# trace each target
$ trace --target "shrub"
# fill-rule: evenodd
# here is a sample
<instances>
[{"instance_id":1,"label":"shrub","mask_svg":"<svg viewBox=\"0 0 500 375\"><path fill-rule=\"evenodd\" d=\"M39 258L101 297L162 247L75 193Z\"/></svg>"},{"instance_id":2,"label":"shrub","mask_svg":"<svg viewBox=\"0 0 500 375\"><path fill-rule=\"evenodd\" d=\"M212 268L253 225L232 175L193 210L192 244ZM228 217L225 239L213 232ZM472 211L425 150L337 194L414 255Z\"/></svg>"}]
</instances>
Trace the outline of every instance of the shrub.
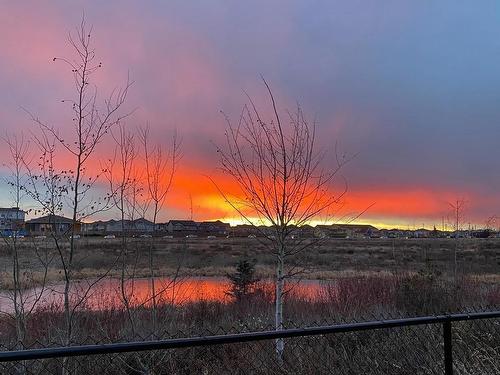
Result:
<instances>
[{"instance_id":1,"label":"shrub","mask_svg":"<svg viewBox=\"0 0 500 375\"><path fill-rule=\"evenodd\" d=\"M232 274L228 274L227 277L231 283L230 289L225 293L236 300L235 301L239 302L244 299L250 295L254 292L254 288L256 284L259 280L255 277L255 264L248 260L244 259L239 261L236 267L236 272Z\"/></svg>"}]
</instances>

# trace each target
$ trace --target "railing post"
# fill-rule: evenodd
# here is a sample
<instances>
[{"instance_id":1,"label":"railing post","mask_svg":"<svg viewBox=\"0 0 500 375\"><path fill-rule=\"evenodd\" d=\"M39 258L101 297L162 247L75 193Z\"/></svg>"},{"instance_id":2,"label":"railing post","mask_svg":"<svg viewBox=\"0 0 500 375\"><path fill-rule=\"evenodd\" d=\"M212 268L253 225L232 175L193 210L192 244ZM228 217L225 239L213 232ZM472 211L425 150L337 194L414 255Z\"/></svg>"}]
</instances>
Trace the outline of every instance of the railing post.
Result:
<instances>
[{"instance_id":1,"label":"railing post","mask_svg":"<svg viewBox=\"0 0 500 375\"><path fill-rule=\"evenodd\" d=\"M443 323L444 352L445 375L453 375L453 368L452 345L452 339L451 320L448 320Z\"/></svg>"}]
</instances>

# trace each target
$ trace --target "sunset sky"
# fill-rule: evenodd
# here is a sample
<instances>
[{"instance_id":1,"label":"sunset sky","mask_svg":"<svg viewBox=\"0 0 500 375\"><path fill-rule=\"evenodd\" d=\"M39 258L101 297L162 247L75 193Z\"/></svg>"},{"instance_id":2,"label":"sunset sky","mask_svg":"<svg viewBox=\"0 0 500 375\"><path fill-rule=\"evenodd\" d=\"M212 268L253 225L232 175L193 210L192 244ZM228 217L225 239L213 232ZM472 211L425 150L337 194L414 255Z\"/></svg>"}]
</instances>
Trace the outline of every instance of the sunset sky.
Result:
<instances>
[{"instance_id":1,"label":"sunset sky","mask_svg":"<svg viewBox=\"0 0 500 375\"><path fill-rule=\"evenodd\" d=\"M292 109L298 101L309 118L317 120L319 147L330 151L326 161L334 161L333 148L337 142L343 152L358 155L342 171L349 185L345 205L338 217L351 217L371 206L357 221L384 227L441 227L442 220L451 214L447 201L466 199L465 222L483 226L487 218L500 212L500 3L493 1L474 2L377 0L371 1L226 1L220 0L180 1L49 1L3 2L0 6L0 132L29 132L35 129L23 107L64 132L70 124L71 114L61 100L75 95L70 71L65 66L52 62L54 56L71 56L66 34L78 25L84 12L88 23L92 25L97 57L103 64L94 82L103 94L124 84L128 73L134 82L127 100L125 110L136 110L125 122L132 129L149 122L156 140L167 143L175 128L183 140L183 156L173 190L161 215L161 220L190 218L190 196L193 203L193 219L238 219L221 198L206 176L218 176L216 145L223 141L225 123L220 110L235 118L246 101L244 90L266 111L265 90L260 79L261 73L271 84L281 110ZM6 183L0 183L0 206L11 206ZM109 158L111 146L104 144L98 150L99 158ZM1 165L8 161L3 145L0 149Z\"/></svg>"}]
</instances>

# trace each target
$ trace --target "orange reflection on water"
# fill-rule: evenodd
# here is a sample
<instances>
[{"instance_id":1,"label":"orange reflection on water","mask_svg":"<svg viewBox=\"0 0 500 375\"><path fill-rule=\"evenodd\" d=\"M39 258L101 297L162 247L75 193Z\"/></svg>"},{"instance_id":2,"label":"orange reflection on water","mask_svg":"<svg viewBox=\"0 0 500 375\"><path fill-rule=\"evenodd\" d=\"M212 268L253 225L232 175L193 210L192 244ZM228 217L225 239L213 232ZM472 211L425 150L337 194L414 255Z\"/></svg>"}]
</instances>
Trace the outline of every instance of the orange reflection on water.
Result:
<instances>
[{"instance_id":1,"label":"orange reflection on water","mask_svg":"<svg viewBox=\"0 0 500 375\"><path fill-rule=\"evenodd\" d=\"M217 278L200 277L175 280L164 278L155 279L154 288L157 303L170 303L176 305L180 305L202 301L227 303L231 301L231 297L227 293L231 286L227 279ZM104 309L123 305L119 280L107 280L97 286L95 291L89 299L88 304L92 309ZM149 279L139 279L126 283L127 296L132 306L152 306L152 285ZM323 282L309 281L289 282L286 287L288 294L298 298L313 300L319 299L322 294ZM274 284L272 280L260 282L259 288L267 294L272 296L274 292Z\"/></svg>"},{"instance_id":2,"label":"orange reflection on water","mask_svg":"<svg viewBox=\"0 0 500 375\"><path fill-rule=\"evenodd\" d=\"M165 303L169 304L180 305L202 301L227 303L231 301L231 297L227 295L230 285L229 280L222 278L198 277L175 280L167 278L156 278L154 284L156 303L161 304ZM99 281L94 286L92 281L83 281L75 282L71 292L73 304L77 303L83 308L98 311L114 309L121 309L125 307L124 298L122 291L122 282L118 279L107 279ZM123 285L128 303L131 307L149 307L153 304L151 281L147 279L127 280ZM325 294L325 286L332 284L313 280L288 282L285 288L288 296L292 295L296 298L311 300L320 300ZM64 284L57 284L44 289L42 297L38 303L37 308L48 307L62 309ZM5 312L12 312L13 308L11 300L6 293L0 293L0 309ZM274 293L274 284L272 280L261 281L259 287L267 295L272 297ZM32 296L41 293L39 289L30 292ZM80 303L82 296L86 296L84 303ZM28 295L26 300L29 305L30 298Z\"/></svg>"},{"instance_id":3,"label":"orange reflection on water","mask_svg":"<svg viewBox=\"0 0 500 375\"><path fill-rule=\"evenodd\" d=\"M155 293L158 302L170 303L179 305L189 303L203 301L229 302L230 298L226 293L229 289L230 285L227 280L215 278L191 278L179 280L175 280L164 278L159 279L155 279L154 285ZM152 284L150 280L143 279L128 282L126 287L128 294L134 301L134 305L149 305L152 301ZM107 281L112 284L116 281ZM113 286L109 284L108 288Z\"/></svg>"}]
</instances>

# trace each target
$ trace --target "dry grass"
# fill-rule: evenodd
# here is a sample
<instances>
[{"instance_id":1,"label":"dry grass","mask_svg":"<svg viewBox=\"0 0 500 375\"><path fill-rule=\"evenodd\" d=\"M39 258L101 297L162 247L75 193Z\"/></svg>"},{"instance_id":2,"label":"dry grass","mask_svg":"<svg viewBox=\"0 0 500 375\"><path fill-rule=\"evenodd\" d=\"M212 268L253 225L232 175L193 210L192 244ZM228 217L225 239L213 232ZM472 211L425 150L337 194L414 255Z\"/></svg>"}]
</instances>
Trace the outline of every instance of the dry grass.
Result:
<instances>
[{"instance_id":1,"label":"dry grass","mask_svg":"<svg viewBox=\"0 0 500 375\"><path fill-rule=\"evenodd\" d=\"M311 279L335 279L341 277L357 275L381 275L401 272L408 273L416 273L426 270L442 275L452 275L454 268L455 239L385 239L351 240L330 239L287 260L289 265L303 267L306 271L300 276ZM179 266L183 275L196 276L225 276L241 258L255 259L259 277L272 277L274 273L274 256L255 239L242 238L194 239L167 239L159 238L153 240L154 250L154 266L158 275L167 276L174 274ZM459 243L458 260L458 271L464 275L473 275L484 282L500 283L500 239L461 239ZM104 239L95 237L78 239L77 244L75 278L90 278L97 277L108 271L111 276L117 276L120 272L117 260L121 252L121 239ZM22 267L32 272L35 282L42 279L42 270L39 262L33 256L33 250L36 245L41 252L55 253L50 239L36 240L25 238L21 245L21 257ZM128 239L128 264L135 264L136 276L141 277L149 275L147 252L150 239ZM4 289L9 287L10 261L4 243L0 247L0 280ZM48 274L50 282L62 280L61 267L55 255Z\"/></svg>"},{"instance_id":2,"label":"dry grass","mask_svg":"<svg viewBox=\"0 0 500 375\"><path fill-rule=\"evenodd\" d=\"M163 373L165 369L174 374L204 373L208 374L231 373L331 373L332 368L339 373L365 373L368 368L373 374L426 373L442 373L442 328L438 325L290 339L286 341L284 369L276 366L273 342L228 345L208 348L164 351L75 358L75 363L80 373L89 373L98 368L103 373L139 373L139 371L130 371L130 367L138 369L144 365L153 373ZM285 305L286 327L309 326L385 318L391 318L468 310L473 306L489 304L496 308L500 307L500 287L493 298L486 287L466 277L453 282L430 275L355 276L339 279L335 291L326 286L320 299L310 299L288 294ZM158 317L161 323L153 338L169 338L273 329L273 296L264 289L238 303L230 303L202 301L183 305L166 304L159 306ZM152 334L151 311L147 306L131 310L134 326L132 330L125 308L113 305L109 310L91 311L83 307L75 317L75 343L96 343L150 339ZM495 321L480 321L476 323L465 322L454 327L455 365L470 368L469 374L483 374L500 365L498 325ZM25 345L39 347L58 343L64 320L60 310L53 306L45 306L29 319L29 335ZM60 372L61 363L56 360L26 362L31 373ZM0 343L7 347L14 345L15 335L12 322L0 318ZM3 369L12 370L7 363Z\"/></svg>"}]
</instances>

